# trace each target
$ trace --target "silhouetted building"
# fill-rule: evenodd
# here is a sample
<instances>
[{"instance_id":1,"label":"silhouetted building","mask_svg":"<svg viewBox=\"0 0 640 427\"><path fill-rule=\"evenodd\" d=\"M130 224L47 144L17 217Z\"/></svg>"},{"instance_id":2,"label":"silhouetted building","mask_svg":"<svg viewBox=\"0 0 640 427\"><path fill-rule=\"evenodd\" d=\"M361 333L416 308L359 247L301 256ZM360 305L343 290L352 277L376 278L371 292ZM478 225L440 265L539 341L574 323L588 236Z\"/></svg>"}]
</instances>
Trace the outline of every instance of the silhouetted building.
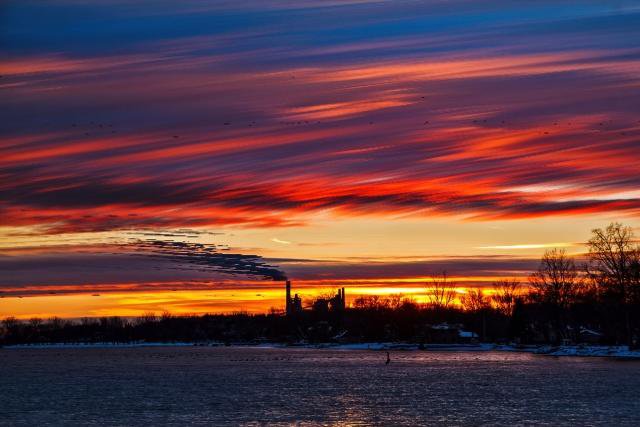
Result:
<instances>
[{"instance_id":1,"label":"silhouetted building","mask_svg":"<svg viewBox=\"0 0 640 427\"><path fill-rule=\"evenodd\" d=\"M290 314L291 310L291 283L288 279L286 282L286 286L285 307L285 311L287 315Z\"/></svg>"},{"instance_id":2,"label":"silhouetted building","mask_svg":"<svg viewBox=\"0 0 640 427\"><path fill-rule=\"evenodd\" d=\"M470 343L477 342L478 338L478 334L468 331L463 330L461 324L450 324L444 321L444 323L433 325L428 325L426 331L427 341L433 343L445 343L449 344L454 343Z\"/></svg>"},{"instance_id":3,"label":"silhouetted building","mask_svg":"<svg viewBox=\"0 0 640 427\"><path fill-rule=\"evenodd\" d=\"M302 311L302 300L296 293L292 299L291 294L291 283L288 279L286 282L286 298L285 309L287 315L291 315L295 313L298 313Z\"/></svg>"},{"instance_id":4,"label":"silhouetted building","mask_svg":"<svg viewBox=\"0 0 640 427\"><path fill-rule=\"evenodd\" d=\"M579 336L580 342L584 343L595 344L600 344L603 338L603 333L592 329L585 328L584 326L579 329Z\"/></svg>"},{"instance_id":5,"label":"silhouetted building","mask_svg":"<svg viewBox=\"0 0 640 427\"><path fill-rule=\"evenodd\" d=\"M327 313L329 309L329 300L324 298L317 298L313 303L312 309L316 312L319 313Z\"/></svg>"},{"instance_id":6,"label":"silhouetted building","mask_svg":"<svg viewBox=\"0 0 640 427\"><path fill-rule=\"evenodd\" d=\"M340 288L342 289L338 289L338 293L332 298L328 301L330 309L333 311L343 311L346 307L345 288Z\"/></svg>"},{"instance_id":7,"label":"silhouetted building","mask_svg":"<svg viewBox=\"0 0 640 427\"><path fill-rule=\"evenodd\" d=\"M319 298L315 300L312 307L314 311L326 313L327 312L341 312L345 310L346 306L345 287L338 290L336 295L331 298ZM287 315L291 315L302 311L302 300L296 293L292 299L291 294L291 283L288 279L286 282L285 310Z\"/></svg>"}]
</instances>

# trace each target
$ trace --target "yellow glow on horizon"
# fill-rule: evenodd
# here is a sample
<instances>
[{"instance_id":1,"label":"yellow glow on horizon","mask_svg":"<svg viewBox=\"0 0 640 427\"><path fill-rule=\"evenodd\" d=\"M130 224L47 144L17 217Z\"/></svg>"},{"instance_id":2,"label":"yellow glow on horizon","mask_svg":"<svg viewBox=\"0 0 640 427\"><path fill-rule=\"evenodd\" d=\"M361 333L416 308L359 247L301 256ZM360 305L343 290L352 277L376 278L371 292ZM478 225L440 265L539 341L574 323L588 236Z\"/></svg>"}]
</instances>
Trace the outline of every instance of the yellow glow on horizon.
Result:
<instances>
[{"instance_id":1,"label":"yellow glow on horizon","mask_svg":"<svg viewBox=\"0 0 640 427\"><path fill-rule=\"evenodd\" d=\"M20 319L57 317L70 318L112 316L134 317L152 312L158 315L166 312L176 315L200 315L210 313L230 313L244 311L251 313L266 313L272 308L282 310L284 305L284 286L275 283L273 287L241 289L209 289L201 290L106 292L98 295L85 293L58 295L40 295L24 297L0 297L0 319L12 316ZM350 306L357 297L377 295L381 297L400 295L417 303L429 303L430 283L424 283L420 286L410 286L410 281L400 279L386 284L402 283L406 286L376 286L351 284L333 281L332 285L317 282L312 286L303 282L295 282L293 292L302 296L305 305L317 297L335 291L340 287L346 287L347 302ZM463 286L460 280L452 281L450 285L459 297L470 289L481 289L490 295L492 290L488 280L479 285L475 285Z\"/></svg>"},{"instance_id":2,"label":"yellow glow on horizon","mask_svg":"<svg viewBox=\"0 0 640 427\"><path fill-rule=\"evenodd\" d=\"M590 230L621 218L612 214L566 218L529 219L524 221L461 222L456 220L407 218L390 221L383 218L340 219L327 213L313 214L309 225L296 227L246 228L223 228L223 235L204 234L191 240L201 243L217 243L227 245L235 252L292 259L298 257L303 265L306 259L344 267L342 275L349 274L349 264L384 263L394 264L486 256L510 258L515 256L510 250L518 247L517 256L535 258L541 255L547 245L560 246L543 242L579 242L588 240ZM47 292L47 288L4 285L4 298L0 298L0 318L11 316L22 318L59 316L76 318L86 316L137 316L148 312L182 314L227 313L242 310L254 313L265 313L272 307L283 308L283 283L225 283L223 289L215 289L204 281L187 283L173 290L171 285L160 284L145 292L139 289L144 285L132 283L95 286L100 295L82 294L83 290L72 285L58 287L58 295L46 295L14 297L18 292ZM294 276L294 290L306 301L329 289L346 286L349 303L359 295L377 295L386 296L399 293L418 302L426 302L432 272L426 266L424 272L412 277L351 277L336 279L299 280ZM9 257L29 251L55 252L60 245L70 245L64 250L83 251L83 245L98 245L132 237L132 231L66 234L51 236L14 237L13 233L38 230L22 227L0 228L0 246L16 248L14 252L4 251ZM496 271L490 276L475 274L456 277L450 274L449 283L461 292L468 287L490 289L491 283L506 277L520 277L523 282L530 271ZM629 219L625 222L638 228L638 221ZM274 237L292 244L273 242ZM492 247L496 249L477 249L481 247Z\"/></svg>"}]
</instances>

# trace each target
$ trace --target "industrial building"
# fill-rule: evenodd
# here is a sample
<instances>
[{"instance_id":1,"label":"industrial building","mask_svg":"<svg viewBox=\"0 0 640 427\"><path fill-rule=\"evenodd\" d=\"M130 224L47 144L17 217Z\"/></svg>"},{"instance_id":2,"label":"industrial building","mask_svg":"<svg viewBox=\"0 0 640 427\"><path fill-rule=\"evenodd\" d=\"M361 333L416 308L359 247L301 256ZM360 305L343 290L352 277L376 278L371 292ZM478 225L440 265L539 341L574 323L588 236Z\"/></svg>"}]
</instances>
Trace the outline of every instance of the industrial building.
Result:
<instances>
[{"instance_id":1,"label":"industrial building","mask_svg":"<svg viewBox=\"0 0 640 427\"><path fill-rule=\"evenodd\" d=\"M338 290L336 295L331 298L319 298L314 301L313 308L315 311L326 312L330 311L335 312L342 312L346 307L345 287ZM285 307L286 315L289 316L302 312L302 300L297 293L291 298L291 280L286 280L286 296Z\"/></svg>"}]
</instances>

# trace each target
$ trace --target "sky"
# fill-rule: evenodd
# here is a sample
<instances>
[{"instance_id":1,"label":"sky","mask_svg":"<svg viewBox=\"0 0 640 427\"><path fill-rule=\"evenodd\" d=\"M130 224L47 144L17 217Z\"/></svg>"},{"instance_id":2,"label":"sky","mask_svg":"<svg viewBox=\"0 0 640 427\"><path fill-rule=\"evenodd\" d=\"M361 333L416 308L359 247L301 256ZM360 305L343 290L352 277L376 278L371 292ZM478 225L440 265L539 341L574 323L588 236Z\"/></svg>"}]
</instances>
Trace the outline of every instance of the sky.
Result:
<instances>
[{"instance_id":1,"label":"sky","mask_svg":"<svg viewBox=\"0 0 640 427\"><path fill-rule=\"evenodd\" d=\"M292 279L294 290L307 298L345 285L348 296L403 294L422 302L429 276L446 270L457 288L483 287L504 276L525 279L545 250L556 246L579 258L592 229L616 221L640 228L640 6L637 1L567 1L447 0L405 1L333 0L319 1L7 0L0 5L0 317L138 315L144 313L264 312L284 306L283 279Z\"/></svg>"}]
</instances>

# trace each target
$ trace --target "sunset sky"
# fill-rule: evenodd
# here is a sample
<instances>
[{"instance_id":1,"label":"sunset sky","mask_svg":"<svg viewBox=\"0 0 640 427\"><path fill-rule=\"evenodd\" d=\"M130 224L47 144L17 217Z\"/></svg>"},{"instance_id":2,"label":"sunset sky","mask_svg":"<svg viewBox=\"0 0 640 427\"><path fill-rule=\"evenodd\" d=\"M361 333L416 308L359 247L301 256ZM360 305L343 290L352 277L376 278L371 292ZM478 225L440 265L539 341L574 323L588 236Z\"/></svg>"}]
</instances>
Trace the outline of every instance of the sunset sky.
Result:
<instances>
[{"instance_id":1,"label":"sunset sky","mask_svg":"<svg viewBox=\"0 0 640 427\"><path fill-rule=\"evenodd\" d=\"M261 312L284 305L282 273L293 281L294 290L306 297L345 285L348 295L401 293L423 300L426 277L445 269L459 287L488 285L498 277L527 277L546 248L559 247L579 257L592 229L618 220L637 229L640 225L640 10L638 1L315 0L182 1L142 0L11 0L0 3L0 317L136 315L148 312L197 313L242 310Z\"/></svg>"}]
</instances>

